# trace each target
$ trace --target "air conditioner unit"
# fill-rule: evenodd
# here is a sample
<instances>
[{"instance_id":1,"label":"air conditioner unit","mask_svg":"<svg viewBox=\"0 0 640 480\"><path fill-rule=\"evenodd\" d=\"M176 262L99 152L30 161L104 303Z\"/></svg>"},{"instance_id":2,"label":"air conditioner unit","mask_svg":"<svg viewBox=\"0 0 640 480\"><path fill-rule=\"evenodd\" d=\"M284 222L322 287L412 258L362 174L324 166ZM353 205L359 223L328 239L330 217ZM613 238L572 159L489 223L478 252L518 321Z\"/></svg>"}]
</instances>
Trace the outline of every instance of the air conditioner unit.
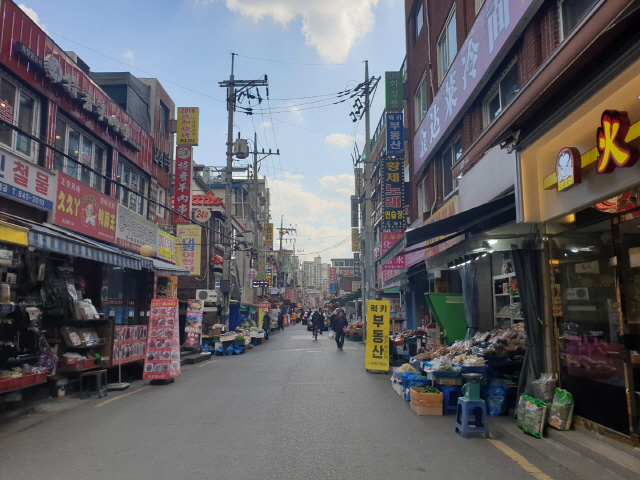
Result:
<instances>
[{"instance_id":1,"label":"air conditioner unit","mask_svg":"<svg viewBox=\"0 0 640 480\"><path fill-rule=\"evenodd\" d=\"M218 299L218 290L212 290L200 289L196 291L196 299L202 301L206 304L211 303L217 303Z\"/></svg>"}]
</instances>

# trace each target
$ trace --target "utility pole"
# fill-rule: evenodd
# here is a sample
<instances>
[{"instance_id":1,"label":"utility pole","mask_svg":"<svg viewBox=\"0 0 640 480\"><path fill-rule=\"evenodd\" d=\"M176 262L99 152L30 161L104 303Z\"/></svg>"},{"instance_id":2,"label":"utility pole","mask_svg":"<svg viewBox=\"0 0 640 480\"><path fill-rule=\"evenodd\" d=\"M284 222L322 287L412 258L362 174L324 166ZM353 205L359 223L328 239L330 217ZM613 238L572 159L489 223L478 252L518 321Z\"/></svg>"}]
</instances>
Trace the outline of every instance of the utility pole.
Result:
<instances>
[{"instance_id":1,"label":"utility pole","mask_svg":"<svg viewBox=\"0 0 640 480\"><path fill-rule=\"evenodd\" d=\"M365 135L364 158L365 194L365 213L364 217L365 231L364 260L363 277L363 320L366 317L367 303L372 297L372 285L375 289L375 277L373 269L373 238L372 229L371 180L373 165L371 161L370 144L370 98L368 64L368 60L365 60Z\"/></svg>"},{"instance_id":2,"label":"utility pole","mask_svg":"<svg viewBox=\"0 0 640 480\"><path fill-rule=\"evenodd\" d=\"M283 215L281 215L281 226L276 230L279 230L279 235L280 239L279 244L279 261L280 265L283 265L283 255L282 250L283 238L285 234L297 233L297 229L292 227L287 228L283 227ZM281 288L283 283L282 278L279 285ZM283 273L285 272L280 272Z\"/></svg>"}]
</instances>

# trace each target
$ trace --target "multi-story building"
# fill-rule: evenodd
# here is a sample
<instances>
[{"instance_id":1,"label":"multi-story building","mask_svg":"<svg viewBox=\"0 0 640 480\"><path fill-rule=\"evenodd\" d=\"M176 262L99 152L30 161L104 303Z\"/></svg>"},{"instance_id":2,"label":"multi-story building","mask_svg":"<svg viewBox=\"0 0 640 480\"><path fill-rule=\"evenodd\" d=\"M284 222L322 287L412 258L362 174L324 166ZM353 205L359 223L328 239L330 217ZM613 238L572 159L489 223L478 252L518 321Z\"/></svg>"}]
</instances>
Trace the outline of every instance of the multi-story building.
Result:
<instances>
[{"instance_id":1,"label":"multi-story building","mask_svg":"<svg viewBox=\"0 0 640 480\"><path fill-rule=\"evenodd\" d=\"M304 282L307 288L311 288L325 292L326 292L326 282L328 281L329 269L329 264L322 263L322 257L314 257L314 261L303 261Z\"/></svg>"}]
</instances>

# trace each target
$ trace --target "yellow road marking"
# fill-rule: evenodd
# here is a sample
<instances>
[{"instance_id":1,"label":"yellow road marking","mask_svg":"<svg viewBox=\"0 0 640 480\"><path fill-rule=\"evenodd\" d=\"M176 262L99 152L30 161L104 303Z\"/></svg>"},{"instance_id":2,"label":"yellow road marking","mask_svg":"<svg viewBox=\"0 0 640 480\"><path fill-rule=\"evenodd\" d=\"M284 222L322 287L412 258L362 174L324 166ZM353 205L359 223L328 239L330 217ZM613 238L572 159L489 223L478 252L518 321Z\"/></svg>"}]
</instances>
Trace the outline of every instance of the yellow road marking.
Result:
<instances>
[{"instance_id":1,"label":"yellow road marking","mask_svg":"<svg viewBox=\"0 0 640 480\"><path fill-rule=\"evenodd\" d=\"M501 441L490 438L488 441L517 463L521 467L535 478L539 480L552 480L551 478L529 462L521 455L509 447Z\"/></svg>"},{"instance_id":2,"label":"yellow road marking","mask_svg":"<svg viewBox=\"0 0 640 480\"><path fill-rule=\"evenodd\" d=\"M204 366L208 365L212 363L214 363L218 360L210 360L212 361L207 361L202 363L202 364L197 366L196 368L200 368Z\"/></svg>"},{"instance_id":3,"label":"yellow road marking","mask_svg":"<svg viewBox=\"0 0 640 480\"><path fill-rule=\"evenodd\" d=\"M134 391L112 398L100 403L95 405L94 407L101 407L117 400L140 392L150 388L150 386L146 386L138 389Z\"/></svg>"}]
</instances>

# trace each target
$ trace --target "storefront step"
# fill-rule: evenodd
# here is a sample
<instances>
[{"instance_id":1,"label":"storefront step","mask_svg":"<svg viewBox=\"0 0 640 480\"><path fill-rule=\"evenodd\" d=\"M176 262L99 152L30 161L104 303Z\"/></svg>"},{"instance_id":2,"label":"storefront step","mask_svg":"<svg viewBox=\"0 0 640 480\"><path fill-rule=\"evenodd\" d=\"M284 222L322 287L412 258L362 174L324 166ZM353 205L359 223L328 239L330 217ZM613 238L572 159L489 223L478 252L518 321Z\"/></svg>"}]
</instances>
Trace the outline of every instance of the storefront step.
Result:
<instances>
[{"instance_id":1,"label":"storefront step","mask_svg":"<svg viewBox=\"0 0 640 480\"><path fill-rule=\"evenodd\" d=\"M189 354L185 356L181 356L181 366L188 364L195 364L203 362L211 358L211 353L192 353L194 354Z\"/></svg>"}]
</instances>

